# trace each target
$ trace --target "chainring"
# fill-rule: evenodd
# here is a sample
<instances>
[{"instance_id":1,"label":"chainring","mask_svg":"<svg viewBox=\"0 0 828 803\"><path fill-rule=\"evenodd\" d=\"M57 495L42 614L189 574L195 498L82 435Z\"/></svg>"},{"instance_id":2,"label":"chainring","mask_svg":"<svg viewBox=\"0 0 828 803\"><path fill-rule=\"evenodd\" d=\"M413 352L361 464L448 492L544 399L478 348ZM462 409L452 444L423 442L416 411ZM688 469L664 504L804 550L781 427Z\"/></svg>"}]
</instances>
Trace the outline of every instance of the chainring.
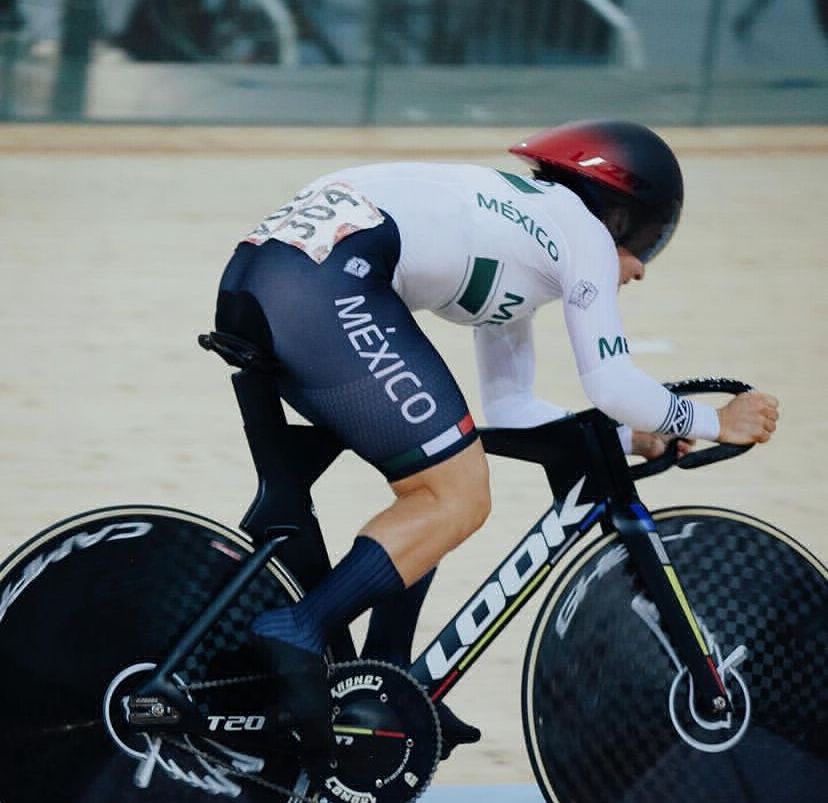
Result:
<instances>
[{"instance_id":1,"label":"chainring","mask_svg":"<svg viewBox=\"0 0 828 803\"><path fill-rule=\"evenodd\" d=\"M317 803L409 803L420 797L430 783L440 759L442 737L436 709L422 687L406 672L391 664L366 659L329 666L332 724L336 737L336 748L329 766L302 770L301 750L290 728L277 722L278 684L268 675L241 674L250 665L240 656L225 656L210 667L222 679L190 682L177 678L181 689L200 710L216 736L159 734L158 760L142 761L142 766L159 766L163 772L175 774L175 779L204 788L218 775L228 788L241 780L269 789L291 801L313 801ZM122 704L115 700L107 704L113 724L110 733L122 749L140 761L145 751L139 744L148 738L115 726ZM175 770L188 756L202 769L190 774ZM154 663L135 666L143 674L155 668ZM306 781L303 794L297 788L304 773ZM125 743L126 736L139 739L135 745ZM207 768L209 778L198 775ZM126 680L134 686L134 677ZM122 700L122 690L115 696Z\"/></svg>"},{"instance_id":2,"label":"chainring","mask_svg":"<svg viewBox=\"0 0 828 803\"><path fill-rule=\"evenodd\" d=\"M391 664L369 659L332 665L329 678L336 748L330 770L319 777L312 777L321 803L408 803L417 799L429 785L440 759L442 737L435 707L421 686L406 672Z\"/></svg>"}]
</instances>

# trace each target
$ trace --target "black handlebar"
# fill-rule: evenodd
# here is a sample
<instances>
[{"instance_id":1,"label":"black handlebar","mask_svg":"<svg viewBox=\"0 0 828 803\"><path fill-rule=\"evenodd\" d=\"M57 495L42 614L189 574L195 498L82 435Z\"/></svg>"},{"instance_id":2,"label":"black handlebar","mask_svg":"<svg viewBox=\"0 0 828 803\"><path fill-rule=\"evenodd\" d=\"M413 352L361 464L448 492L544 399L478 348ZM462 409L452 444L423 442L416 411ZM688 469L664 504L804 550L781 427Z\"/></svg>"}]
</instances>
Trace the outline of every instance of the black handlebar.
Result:
<instances>
[{"instance_id":1,"label":"black handlebar","mask_svg":"<svg viewBox=\"0 0 828 803\"><path fill-rule=\"evenodd\" d=\"M681 459L677 459L678 441L673 441L661 457L630 467L633 479L637 480L663 472L675 465L683 469L691 469L736 457L752 448L754 444L744 445L720 444L689 453ZM710 393L723 393L735 395L752 390L752 386L734 379L722 378L699 378L664 384L667 389L680 396Z\"/></svg>"}]
</instances>

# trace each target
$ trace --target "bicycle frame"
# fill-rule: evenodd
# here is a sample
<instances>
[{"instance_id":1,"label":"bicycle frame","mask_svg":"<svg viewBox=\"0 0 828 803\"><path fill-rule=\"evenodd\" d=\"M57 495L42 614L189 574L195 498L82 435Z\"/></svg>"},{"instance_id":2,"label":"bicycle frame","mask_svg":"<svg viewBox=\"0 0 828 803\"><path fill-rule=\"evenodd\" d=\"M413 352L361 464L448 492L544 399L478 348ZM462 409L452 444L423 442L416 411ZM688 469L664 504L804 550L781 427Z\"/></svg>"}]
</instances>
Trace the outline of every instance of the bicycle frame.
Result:
<instances>
[{"instance_id":1,"label":"bicycle frame","mask_svg":"<svg viewBox=\"0 0 828 803\"><path fill-rule=\"evenodd\" d=\"M711 712L721 713L729 709L727 695L708 647L651 517L637 495L633 477L618 440L614 422L595 409L528 430L481 429L481 436L486 452L542 464L556 501L413 663L409 671L421 683L435 702L445 696L503 629L540 588L546 578L597 522L605 532L617 530L673 639L675 648L697 684L698 696Z\"/></svg>"},{"instance_id":2,"label":"bicycle frame","mask_svg":"<svg viewBox=\"0 0 828 803\"><path fill-rule=\"evenodd\" d=\"M659 612L679 656L692 675L698 700L711 713L724 714L730 707L719 673L648 511L641 502L617 436L615 423L595 409L527 430L481 429L482 443L488 453L541 464L544 468L555 502L409 668L434 702L443 698L541 586L544 580L586 532L599 522L605 533L616 528ZM253 539L257 550L246 559L234 577L190 627L135 696L131 723L182 729L197 727L200 716L171 680L174 669L274 555L309 589L330 570L330 562L312 506L310 488L343 448L332 434L320 428L287 424L274 376L257 367L252 356L244 368L232 377L259 482L257 494L240 525ZM347 628L332 639L333 654L341 660L356 656ZM164 715L150 711L161 700L167 703Z\"/></svg>"}]
</instances>

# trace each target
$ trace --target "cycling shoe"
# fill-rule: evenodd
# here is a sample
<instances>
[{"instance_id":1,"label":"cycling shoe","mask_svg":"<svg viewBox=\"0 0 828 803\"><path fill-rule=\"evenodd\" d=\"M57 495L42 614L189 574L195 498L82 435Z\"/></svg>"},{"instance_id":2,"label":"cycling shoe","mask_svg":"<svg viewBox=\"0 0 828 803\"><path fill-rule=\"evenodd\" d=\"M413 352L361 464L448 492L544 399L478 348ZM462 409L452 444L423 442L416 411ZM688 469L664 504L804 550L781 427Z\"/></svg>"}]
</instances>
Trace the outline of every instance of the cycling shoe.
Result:
<instances>
[{"instance_id":1,"label":"cycling shoe","mask_svg":"<svg viewBox=\"0 0 828 803\"><path fill-rule=\"evenodd\" d=\"M470 744L478 742L481 738L481 731L474 726L467 724L454 714L444 702L437 702L436 709L441 729L442 739L441 761L447 759L455 747L462 744Z\"/></svg>"},{"instance_id":2,"label":"cycling shoe","mask_svg":"<svg viewBox=\"0 0 828 803\"><path fill-rule=\"evenodd\" d=\"M277 677L279 707L300 739L302 753L315 762L319 760L325 761L332 757L335 745L331 722L331 708L327 664L322 656L280 640L254 635L250 641L261 663Z\"/></svg>"}]
</instances>

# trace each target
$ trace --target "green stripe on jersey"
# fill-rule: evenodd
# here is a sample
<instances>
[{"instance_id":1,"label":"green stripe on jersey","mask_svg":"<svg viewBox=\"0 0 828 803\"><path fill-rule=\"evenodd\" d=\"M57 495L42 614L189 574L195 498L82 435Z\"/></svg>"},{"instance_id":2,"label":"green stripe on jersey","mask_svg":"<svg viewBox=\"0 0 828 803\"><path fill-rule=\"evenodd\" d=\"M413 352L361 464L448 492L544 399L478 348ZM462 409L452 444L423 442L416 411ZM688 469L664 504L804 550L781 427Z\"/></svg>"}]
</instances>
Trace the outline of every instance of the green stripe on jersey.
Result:
<instances>
[{"instance_id":1,"label":"green stripe on jersey","mask_svg":"<svg viewBox=\"0 0 828 803\"><path fill-rule=\"evenodd\" d=\"M509 173L503 171L497 170L498 173L517 190L525 194L543 194L542 190L530 183L525 179L519 176Z\"/></svg>"},{"instance_id":2,"label":"green stripe on jersey","mask_svg":"<svg viewBox=\"0 0 828 803\"><path fill-rule=\"evenodd\" d=\"M416 462L424 457L424 450L418 446L394 457L382 464L383 469L388 472L394 472L404 467L409 464Z\"/></svg>"},{"instance_id":3,"label":"green stripe on jersey","mask_svg":"<svg viewBox=\"0 0 828 803\"><path fill-rule=\"evenodd\" d=\"M472 314L476 314L484 305L489 295L497 273L498 261L494 259L475 257L471 277L465 290L457 303L464 309Z\"/></svg>"}]
</instances>

